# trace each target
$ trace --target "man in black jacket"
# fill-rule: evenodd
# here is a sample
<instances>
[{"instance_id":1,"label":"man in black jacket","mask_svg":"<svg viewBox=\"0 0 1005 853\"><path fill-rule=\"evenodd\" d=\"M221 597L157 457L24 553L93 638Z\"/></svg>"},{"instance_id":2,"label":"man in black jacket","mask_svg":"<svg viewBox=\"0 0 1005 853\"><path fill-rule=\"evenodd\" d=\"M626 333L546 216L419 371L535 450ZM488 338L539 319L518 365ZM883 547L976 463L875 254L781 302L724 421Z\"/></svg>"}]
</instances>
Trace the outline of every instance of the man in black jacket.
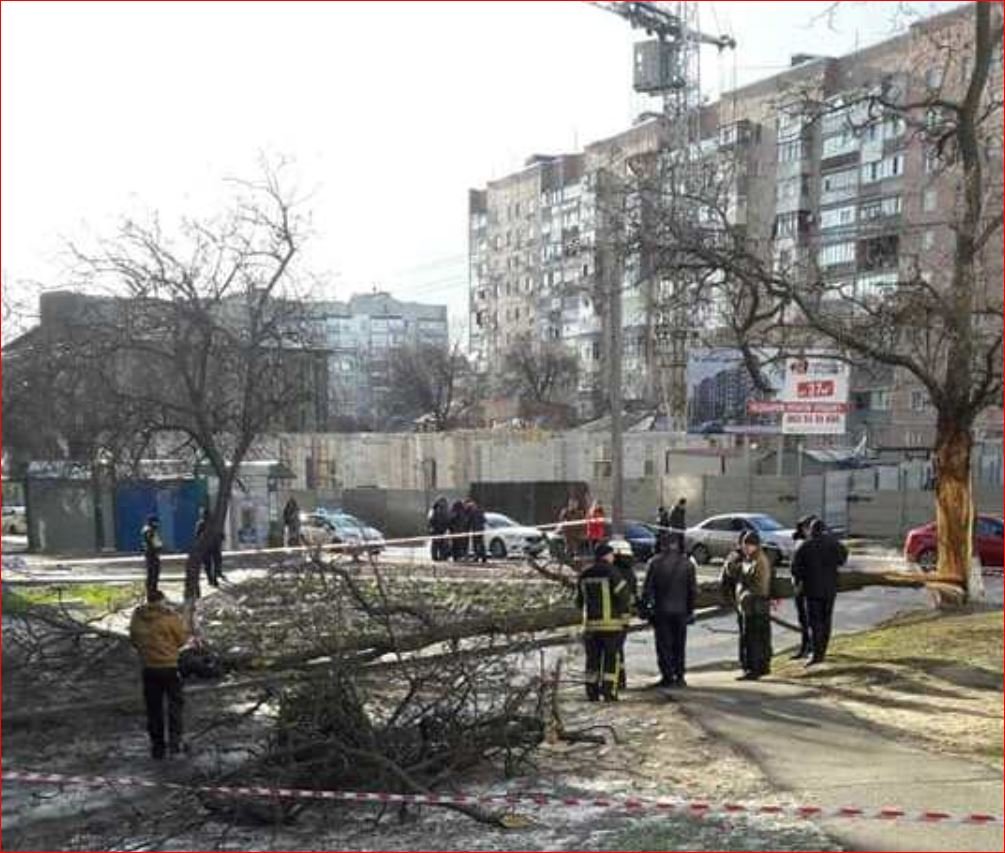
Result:
<instances>
[{"instance_id":1,"label":"man in black jacket","mask_svg":"<svg viewBox=\"0 0 1005 853\"><path fill-rule=\"evenodd\" d=\"M811 648L806 598L800 581L793 576L794 603L800 629L800 645L797 651L790 657L794 660L801 659L809 654ZM798 520L792 537L795 543L795 550L799 549L809 536L809 529L816 516L811 514L802 517Z\"/></svg>"},{"instance_id":2,"label":"man in black jacket","mask_svg":"<svg viewBox=\"0 0 1005 853\"><path fill-rule=\"evenodd\" d=\"M686 549L685 548L686 512L686 498L681 497L674 506L669 515L669 527L672 528L672 536L678 541L678 550L683 553Z\"/></svg>"},{"instance_id":3,"label":"man in black jacket","mask_svg":"<svg viewBox=\"0 0 1005 853\"><path fill-rule=\"evenodd\" d=\"M811 656L805 666L810 666L824 661L830 637L834 603L836 597L838 569L847 561L847 550L838 540L826 532L826 528L820 519L815 519L810 526L810 538L799 547L794 555L791 572L794 581L800 584L806 598L811 650Z\"/></svg>"},{"instance_id":4,"label":"man in black jacket","mask_svg":"<svg viewBox=\"0 0 1005 853\"><path fill-rule=\"evenodd\" d=\"M687 626L692 619L697 595L696 577L694 563L677 547L677 539L666 531L660 531L661 549L658 555L650 560L644 584L643 602L653 624L658 662L661 675L660 687L687 686L684 677Z\"/></svg>"}]
</instances>

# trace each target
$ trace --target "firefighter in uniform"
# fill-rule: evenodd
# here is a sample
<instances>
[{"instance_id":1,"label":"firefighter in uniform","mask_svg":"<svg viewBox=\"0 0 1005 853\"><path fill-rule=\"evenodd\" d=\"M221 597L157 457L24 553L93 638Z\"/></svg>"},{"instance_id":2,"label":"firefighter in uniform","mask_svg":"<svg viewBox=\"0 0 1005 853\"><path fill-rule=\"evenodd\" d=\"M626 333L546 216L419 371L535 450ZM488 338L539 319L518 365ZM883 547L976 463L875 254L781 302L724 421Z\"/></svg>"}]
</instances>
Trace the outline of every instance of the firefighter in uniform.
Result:
<instances>
[{"instance_id":1,"label":"firefighter in uniform","mask_svg":"<svg viewBox=\"0 0 1005 853\"><path fill-rule=\"evenodd\" d=\"M618 685L619 691L627 688L627 674L625 662L625 646L633 615L637 609L638 603L638 580L633 567L634 563L634 556L630 550L625 554L615 554L614 567L627 584L627 593L628 607L622 617L622 631L619 652L619 678Z\"/></svg>"},{"instance_id":2,"label":"firefighter in uniform","mask_svg":"<svg viewBox=\"0 0 1005 853\"><path fill-rule=\"evenodd\" d=\"M614 564L614 550L606 543L596 547L594 565L582 572L578 577L576 603L582 609L584 621L584 642L586 657L586 693L589 701L597 701L602 697L609 701L617 701L619 677L619 654L624 638L624 618L630 611L630 591L628 582Z\"/></svg>"}]
</instances>

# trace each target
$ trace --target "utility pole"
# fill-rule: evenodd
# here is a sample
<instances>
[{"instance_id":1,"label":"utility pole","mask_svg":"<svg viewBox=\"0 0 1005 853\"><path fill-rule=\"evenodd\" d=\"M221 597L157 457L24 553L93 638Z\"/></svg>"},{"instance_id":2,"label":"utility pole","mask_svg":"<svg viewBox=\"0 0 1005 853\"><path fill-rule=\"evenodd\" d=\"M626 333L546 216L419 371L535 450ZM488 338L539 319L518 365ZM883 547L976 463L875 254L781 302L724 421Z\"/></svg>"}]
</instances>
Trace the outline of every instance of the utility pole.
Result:
<instances>
[{"instance_id":1,"label":"utility pole","mask_svg":"<svg viewBox=\"0 0 1005 853\"><path fill-rule=\"evenodd\" d=\"M610 434L612 500L610 511L612 535L622 531L624 499L622 393L622 358L623 352L622 293L623 267L621 261L620 241L622 237L624 206L624 192L617 179L609 170L601 168L596 175L598 223L597 233L604 235L598 246L600 287L605 302L606 330L604 345L606 360L607 399L611 417Z\"/></svg>"}]
</instances>

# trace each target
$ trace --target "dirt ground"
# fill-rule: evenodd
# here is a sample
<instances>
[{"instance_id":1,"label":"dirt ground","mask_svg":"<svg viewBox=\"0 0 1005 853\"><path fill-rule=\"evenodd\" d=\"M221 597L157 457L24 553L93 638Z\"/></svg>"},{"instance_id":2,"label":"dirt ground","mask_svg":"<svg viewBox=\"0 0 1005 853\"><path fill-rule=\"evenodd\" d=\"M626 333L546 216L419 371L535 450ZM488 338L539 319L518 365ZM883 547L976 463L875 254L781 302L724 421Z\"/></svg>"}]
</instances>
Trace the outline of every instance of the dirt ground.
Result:
<instances>
[{"instance_id":1,"label":"dirt ground","mask_svg":"<svg viewBox=\"0 0 1005 853\"><path fill-rule=\"evenodd\" d=\"M655 814L643 815L578 807L521 805L515 811L527 825L508 831L492 829L442 809L411 807L406 814L370 806L318 805L294 817L261 801L220 804L187 792L126 787L31 786L9 781L3 788L3 845L5 849L200 849L353 850L464 849L468 850L545 849L839 849L813 824L773 818L727 821ZM506 779L501 767L487 767L463 780L463 790L474 793L535 792L568 796L589 794L651 796L666 795L713 800L778 800L757 768L727 746L707 737L665 694L633 686L616 705L588 704L575 684L562 689L560 706L564 726L604 734L605 745L545 743L518 776ZM56 691L62 703L72 693L81 710L4 728L4 769L133 776L183 783L241 784L239 769L260 748L270 723L268 705L248 714L254 694L202 689L189 691L186 717L190 754L162 765L150 760L142 715L135 701L88 712L87 702L139 691L138 668L126 644L87 650L88 676ZM17 708L21 680L17 668L5 676L5 708ZM574 646L568 649L572 678L580 651ZM38 691L23 692L37 702Z\"/></svg>"}]
</instances>

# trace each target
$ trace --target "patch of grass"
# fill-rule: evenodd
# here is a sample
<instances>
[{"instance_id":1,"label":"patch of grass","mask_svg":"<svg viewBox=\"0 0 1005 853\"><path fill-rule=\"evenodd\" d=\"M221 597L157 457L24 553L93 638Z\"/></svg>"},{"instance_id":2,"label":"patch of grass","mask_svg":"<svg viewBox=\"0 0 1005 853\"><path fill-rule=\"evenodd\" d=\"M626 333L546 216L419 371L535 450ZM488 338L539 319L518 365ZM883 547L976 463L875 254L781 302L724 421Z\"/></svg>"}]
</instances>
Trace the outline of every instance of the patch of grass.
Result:
<instances>
[{"instance_id":1,"label":"patch of grass","mask_svg":"<svg viewBox=\"0 0 1005 853\"><path fill-rule=\"evenodd\" d=\"M31 607L64 605L80 607L90 611L103 612L110 612L141 602L143 595L143 585L138 583L108 585L96 584L72 584L21 588L15 591L9 587L5 590L3 600L3 610L9 614L24 612Z\"/></svg>"},{"instance_id":2,"label":"patch of grass","mask_svg":"<svg viewBox=\"0 0 1005 853\"><path fill-rule=\"evenodd\" d=\"M1001 709L1003 682L1003 640L1005 625L1002 611L947 614L928 612L900 616L874 629L833 639L825 664L808 670L782 656L772 670L780 677L815 686L860 717L911 740L918 740L935 749L962 755L1001 768L1003 737Z\"/></svg>"},{"instance_id":3,"label":"patch of grass","mask_svg":"<svg viewBox=\"0 0 1005 853\"><path fill-rule=\"evenodd\" d=\"M946 615L937 613L912 614L892 620L873 630L833 638L828 656L836 662L883 663L931 671L947 666L963 666L997 673L997 688L1001 690L1003 666L1003 639L1005 628L1002 611Z\"/></svg>"}]
</instances>

